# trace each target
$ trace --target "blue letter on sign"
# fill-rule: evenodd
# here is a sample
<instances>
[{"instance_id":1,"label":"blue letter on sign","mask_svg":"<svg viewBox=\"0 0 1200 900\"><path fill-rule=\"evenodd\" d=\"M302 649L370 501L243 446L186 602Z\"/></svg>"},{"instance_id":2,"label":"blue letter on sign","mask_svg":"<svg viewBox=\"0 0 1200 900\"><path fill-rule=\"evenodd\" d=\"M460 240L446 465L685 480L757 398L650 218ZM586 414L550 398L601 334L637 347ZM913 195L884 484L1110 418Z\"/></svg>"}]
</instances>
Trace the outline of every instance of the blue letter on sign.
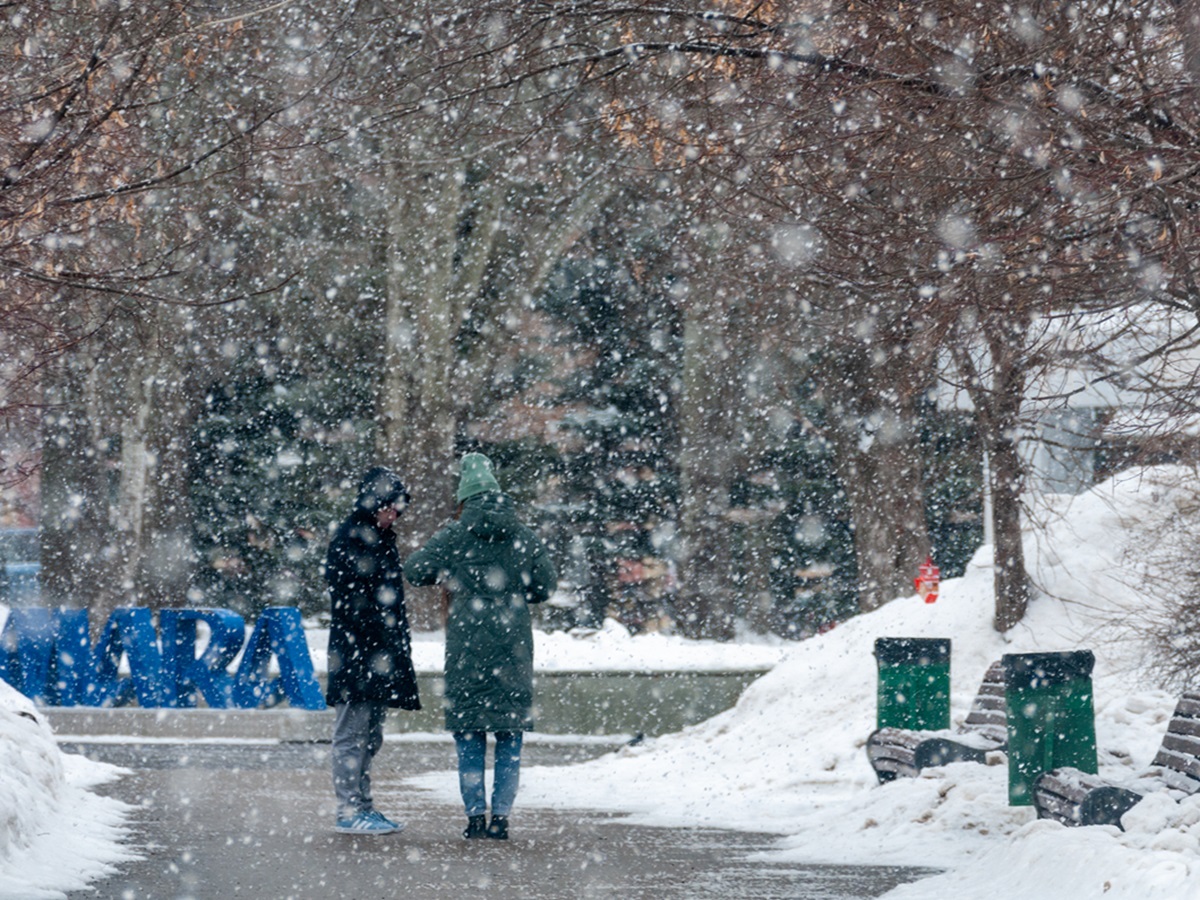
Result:
<instances>
[{"instance_id":1,"label":"blue letter on sign","mask_svg":"<svg viewBox=\"0 0 1200 900\"><path fill-rule=\"evenodd\" d=\"M55 629L56 651L52 659L52 667L47 685L48 703L63 706L85 706L96 705L98 693L89 629L88 611L84 609L71 609L62 607L55 610Z\"/></svg>"},{"instance_id":2,"label":"blue letter on sign","mask_svg":"<svg viewBox=\"0 0 1200 900\"><path fill-rule=\"evenodd\" d=\"M96 668L96 681L102 695L99 702L103 705L119 706L130 702L133 693L141 707L157 707L165 704L162 683L162 660L151 612L148 608L118 608L110 616L95 652ZM131 678L119 678L119 662L123 650L128 659Z\"/></svg>"},{"instance_id":3,"label":"blue letter on sign","mask_svg":"<svg viewBox=\"0 0 1200 900\"><path fill-rule=\"evenodd\" d=\"M50 671L50 660L55 644L55 629L51 611L44 608L17 608L10 611L3 630L0 634L0 674L9 684L28 697L39 702L47 702L47 687Z\"/></svg>"},{"instance_id":4,"label":"blue letter on sign","mask_svg":"<svg viewBox=\"0 0 1200 900\"><path fill-rule=\"evenodd\" d=\"M314 674L304 635L299 609L292 607L269 607L262 613L245 647L234 691L234 705L244 708L275 705L284 695L294 707L312 710L325 709L325 703ZM269 663L272 653L277 657L281 677L274 680L269 679Z\"/></svg>"},{"instance_id":5,"label":"blue letter on sign","mask_svg":"<svg viewBox=\"0 0 1200 900\"><path fill-rule=\"evenodd\" d=\"M0 677L31 699L49 705L70 706L93 704L96 689L88 625L87 611L65 608L19 608L11 610L0 638Z\"/></svg>"},{"instance_id":6,"label":"blue letter on sign","mask_svg":"<svg viewBox=\"0 0 1200 900\"><path fill-rule=\"evenodd\" d=\"M245 624L242 617L227 609L160 610L160 619L164 674L167 695L164 699L164 705L189 708L196 706L196 692L201 693L210 708L226 708L231 705L235 679L226 671L237 655L245 639ZM204 651L196 657L197 625L201 620L209 626L210 636Z\"/></svg>"}]
</instances>

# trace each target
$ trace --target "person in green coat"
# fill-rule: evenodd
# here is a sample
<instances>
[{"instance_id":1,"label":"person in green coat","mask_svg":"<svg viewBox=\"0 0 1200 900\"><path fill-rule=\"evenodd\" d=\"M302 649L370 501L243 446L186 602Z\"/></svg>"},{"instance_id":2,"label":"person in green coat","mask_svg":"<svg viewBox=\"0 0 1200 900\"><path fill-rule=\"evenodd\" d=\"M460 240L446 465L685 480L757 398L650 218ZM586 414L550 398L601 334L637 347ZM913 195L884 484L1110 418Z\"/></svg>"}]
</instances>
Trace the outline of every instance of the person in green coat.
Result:
<instances>
[{"instance_id":1,"label":"person in green coat","mask_svg":"<svg viewBox=\"0 0 1200 900\"><path fill-rule=\"evenodd\" d=\"M533 641L530 605L547 600L556 586L558 577L546 546L517 516L513 501L501 491L489 459L478 452L463 456L457 498L460 504L458 519L441 529L404 563L405 577L415 586L442 584L447 592L445 663L445 725L453 734L457 750L460 788L468 820L463 837L508 839L508 819L518 787L523 732L533 728ZM496 736L491 821L487 821L484 777L488 732Z\"/></svg>"}]
</instances>

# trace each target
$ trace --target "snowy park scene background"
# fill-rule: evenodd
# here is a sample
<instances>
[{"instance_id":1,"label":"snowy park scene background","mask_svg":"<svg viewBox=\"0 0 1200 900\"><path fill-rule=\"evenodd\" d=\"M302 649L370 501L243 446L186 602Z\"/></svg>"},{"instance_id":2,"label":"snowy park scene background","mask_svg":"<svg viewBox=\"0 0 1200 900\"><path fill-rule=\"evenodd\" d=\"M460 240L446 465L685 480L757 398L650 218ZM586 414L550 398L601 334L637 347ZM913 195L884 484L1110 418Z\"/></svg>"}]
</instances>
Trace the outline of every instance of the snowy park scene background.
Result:
<instances>
[{"instance_id":1,"label":"snowy park scene background","mask_svg":"<svg viewBox=\"0 0 1200 900\"><path fill-rule=\"evenodd\" d=\"M537 668L552 673L737 671L760 674L731 708L570 768L529 767L520 804L610 810L668 829L697 824L780 835L763 859L893 863L945 870L891 896L995 896L997 883L1036 897L1200 896L1198 801L1149 795L1113 827L1064 828L1007 803L1003 753L878 786L863 747L875 723L877 637L950 639L953 722L960 723L987 666L1010 652L1092 650L1100 775L1122 783L1150 763L1179 694L1198 685L1200 622L1200 426L1200 2L832 3L808 0L353 1L178 0L168 4L18 0L0 5L0 607L10 623L38 610L71 610L90 649L114 616L137 610L147 635L187 610L209 609L247 623L283 609L323 678L330 621L325 556L363 473L379 465L400 474L409 503L392 530L404 558L456 514L455 480L464 455L481 452L558 567L558 591L535 611ZM45 707L0 684L0 895L52 896L99 881L137 853L130 810L103 793L129 775L58 750ZM424 586L404 594L420 672L437 674L446 640L442 593ZM911 594L922 565L941 570L937 603ZM412 789L453 799L447 782L419 774ZM121 701L98 676L89 700Z\"/></svg>"},{"instance_id":2,"label":"snowy park scene background","mask_svg":"<svg viewBox=\"0 0 1200 900\"><path fill-rule=\"evenodd\" d=\"M1071 829L1034 818L1033 808L1008 806L1006 766L957 763L885 785L877 784L862 747L875 722L874 638L881 636L952 637L953 719L961 722L984 669L1003 653L1088 648L1095 652L1096 725L1101 774L1121 783L1149 764L1178 698L1151 685L1144 638L1129 622L1156 610L1155 596L1140 589L1151 578L1149 548L1170 540L1178 515L1197 500L1194 472L1170 468L1129 474L1076 497L1055 497L1046 505L1044 529L1026 538L1039 590L1026 626L1000 636L979 613L989 603L991 575L985 546L964 577L946 582L936 604L907 596L799 644L754 641L711 646L653 634L632 637L613 621L601 632L538 634L538 668L665 669L772 666L729 711L676 734L655 738L579 766L526 769L519 805L612 810L663 828L704 826L772 831L780 835L776 856L803 861L926 866L946 871L887 893L888 899L937 897L1154 898L1190 897L1200 879L1200 803L1195 796L1180 803L1164 795L1148 796L1123 817L1124 832L1108 826ZM77 757L59 755L49 731L18 715L33 705L6 690L3 716L6 759L2 784L6 837L0 858L0 895L50 898L104 876L139 849L123 841L123 824L139 813L89 793L87 787L119 773ZM412 779L412 788L455 795L449 773ZM418 641L426 665L436 658L440 644L433 639ZM320 634L312 639L316 659L322 646Z\"/></svg>"}]
</instances>

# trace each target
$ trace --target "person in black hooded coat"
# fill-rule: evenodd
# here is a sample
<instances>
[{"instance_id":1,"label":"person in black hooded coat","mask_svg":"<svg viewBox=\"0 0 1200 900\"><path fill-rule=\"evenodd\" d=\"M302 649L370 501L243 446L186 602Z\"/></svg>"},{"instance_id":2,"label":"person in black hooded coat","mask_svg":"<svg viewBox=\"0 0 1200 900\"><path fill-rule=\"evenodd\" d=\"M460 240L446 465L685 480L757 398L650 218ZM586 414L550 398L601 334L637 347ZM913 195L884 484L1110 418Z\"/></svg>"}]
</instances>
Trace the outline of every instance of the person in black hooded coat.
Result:
<instances>
[{"instance_id":1,"label":"person in black hooded coat","mask_svg":"<svg viewBox=\"0 0 1200 900\"><path fill-rule=\"evenodd\" d=\"M367 471L360 484L354 510L336 531L330 543L325 568L331 602L326 701L336 712L332 749L333 784L338 803L335 830L345 833L384 834L401 830L403 826L374 810L370 784L370 767L383 742L383 727L388 708L421 709L411 654L411 636L404 599L402 562L392 527L411 499L398 475L381 466Z\"/></svg>"}]
</instances>

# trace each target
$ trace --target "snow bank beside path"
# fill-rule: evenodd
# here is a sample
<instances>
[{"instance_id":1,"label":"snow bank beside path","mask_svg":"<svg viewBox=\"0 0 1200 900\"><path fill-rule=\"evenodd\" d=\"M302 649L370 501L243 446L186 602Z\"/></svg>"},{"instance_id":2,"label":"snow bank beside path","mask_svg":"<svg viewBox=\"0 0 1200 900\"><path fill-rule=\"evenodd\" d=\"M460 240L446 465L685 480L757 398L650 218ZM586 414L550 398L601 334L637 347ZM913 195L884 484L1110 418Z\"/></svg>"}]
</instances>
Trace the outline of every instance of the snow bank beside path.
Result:
<instances>
[{"instance_id":1,"label":"snow bank beside path","mask_svg":"<svg viewBox=\"0 0 1200 900\"><path fill-rule=\"evenodd\" d=\"M1148 688L1138 673L1147 650L1128 625L1128 612L1144 601L1135 588L1142 574L1127 564L1137 542L1157 533L1188 492L1176 492L1177 470L1119 478L1079 497L1059 498L1042 511L1043 531L1027 540L1027 562L1040 591L1023 622L1003 636L992 630L992 573L987 552L980 552L964 577L946 582L936 605L905 597L794 647L785 660L747 689L736 707L692 728L568 769L531 768L523 772L520 803L627 812L643 823L670 826L718 826L780 833L778 860L839 863L886 863L949 868L947 873L892 892L894 900L951 896L964 900L1014 896L1140 900L1200 896L1200 797L1178 805L1161 797L1147 799L1126 816L1124 834L1113 828L1068 829L1035 819L1033 808L1007 806L1007 768L999 754L991 766L956 764L890 785L877 785L862 746L874 726L876 675L873 647L876 637L949 637L952 641L952 709L955 722L962 720L987 666L1005 653L1093 649L1097 658L1094 681L1101 774L1120 780L1151 761L1174 706L1175 696Z\"/></svg>"},{"instance_id":2,"label":"snow bank beside path","mask_svg":"<svg viewBox=\"0 0 1200 900\"><path fill-rule=\"evenodd\" d=\"M0 680L0 897L34 900L64 897L65 892L85 888L93 881L114 872L113 864L134 857L121 843L127 837L126 817L131 808L119 801L97 795L88 790L117 776L119 769L60 752L49 727L29 700Z\"/></svg>"}]
</instances>

